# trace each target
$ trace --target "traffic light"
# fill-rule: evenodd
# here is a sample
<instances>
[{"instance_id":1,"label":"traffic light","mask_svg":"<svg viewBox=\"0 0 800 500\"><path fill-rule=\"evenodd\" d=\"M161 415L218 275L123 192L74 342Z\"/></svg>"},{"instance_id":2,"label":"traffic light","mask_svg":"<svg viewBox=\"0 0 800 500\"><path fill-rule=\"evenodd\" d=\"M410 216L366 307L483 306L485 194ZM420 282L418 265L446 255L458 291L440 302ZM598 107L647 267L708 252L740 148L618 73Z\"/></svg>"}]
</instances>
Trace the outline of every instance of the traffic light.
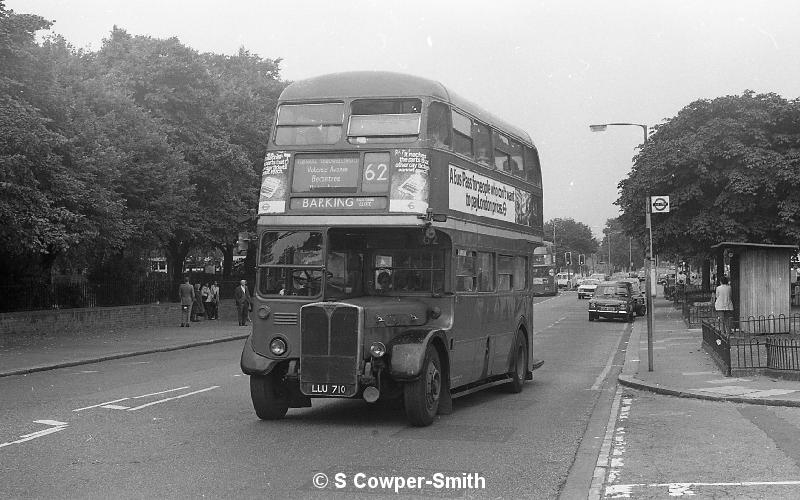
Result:
<instances>
[{"instance_id":1,"label":"traffic light","mask_svg":"<svg viewBox=\"0 0 800 500\"><path fill-rule=\"evenodd\" d=\"M571 256L571 252L565 252L565 262L568 266L572 264Z\"/></svg>"},{"instance_id":2,"label":"traffic light","mask_svg":"<svg viewBox=\"0 0 800 500\"><path fill-rule=\"evenodd\" d=\"M580 266L584 266L585 264L585 254L579 254L579 260L578 262Z\"/></svg>"}]
</instances>

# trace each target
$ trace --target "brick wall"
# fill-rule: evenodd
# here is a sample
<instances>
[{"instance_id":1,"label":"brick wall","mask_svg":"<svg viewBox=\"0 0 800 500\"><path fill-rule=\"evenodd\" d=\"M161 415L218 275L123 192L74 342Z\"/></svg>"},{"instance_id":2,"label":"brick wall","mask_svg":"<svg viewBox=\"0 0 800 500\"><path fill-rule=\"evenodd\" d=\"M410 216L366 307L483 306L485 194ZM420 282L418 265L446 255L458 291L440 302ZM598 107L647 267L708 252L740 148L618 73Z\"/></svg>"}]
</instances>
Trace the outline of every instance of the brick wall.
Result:
<instances>
[{"instance_id":1,"label":"brick wall","mask_svg":"<svg viewBox=\"0 0 800 500\"><path fill-rule=\"evenodd\" d=\"M87 308L0 313L0 334L25 334L36 333L45 334L61 331L98 331L109 328L118 329L127 325L132 327L177 326L181 321L181 309L179 303L166 303L131 306ZM236 321L235 305L232 300L222 300L220 304L219 315L221 321Z\"/></svg>"}]
</instances>

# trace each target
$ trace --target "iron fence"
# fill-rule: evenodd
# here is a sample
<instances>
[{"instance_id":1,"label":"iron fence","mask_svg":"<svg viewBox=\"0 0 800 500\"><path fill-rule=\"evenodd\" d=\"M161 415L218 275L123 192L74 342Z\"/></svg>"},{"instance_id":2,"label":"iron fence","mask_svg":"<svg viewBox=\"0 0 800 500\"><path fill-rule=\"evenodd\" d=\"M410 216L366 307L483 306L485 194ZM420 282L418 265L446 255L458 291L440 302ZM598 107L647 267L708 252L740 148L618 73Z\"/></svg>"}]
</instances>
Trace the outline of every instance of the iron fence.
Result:
<instances>
[{"instance_id":1,"label":"iron fence","mask_svg":"<svg viewBox=\"0 0 800 500\"><path fill-rule=\"evenodd\" d=\"M753 317L737 320L726 330L719 319L702 319L703 341L704 347L714 358L725 375L729 376L733 373L744 373L766 369L784 373L793 372L792 376L800 376L800 314Z\"/></svg>"}]
</instances>

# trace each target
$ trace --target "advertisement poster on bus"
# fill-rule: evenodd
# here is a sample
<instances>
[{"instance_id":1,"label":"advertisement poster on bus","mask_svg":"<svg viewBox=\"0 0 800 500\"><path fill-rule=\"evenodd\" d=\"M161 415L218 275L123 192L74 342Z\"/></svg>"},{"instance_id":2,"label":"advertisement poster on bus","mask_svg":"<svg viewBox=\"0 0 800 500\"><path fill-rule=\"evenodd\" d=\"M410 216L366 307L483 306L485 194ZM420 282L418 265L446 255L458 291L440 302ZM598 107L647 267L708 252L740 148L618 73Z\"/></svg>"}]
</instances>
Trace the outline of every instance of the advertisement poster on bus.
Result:
<instances>
[{"instance_id":1,"label":"advertisement poster on bus","mask_svg":"<svg viewBox=\"0 0 800 500\"><path fill-rule=\"evenodd\" d=\"M449 209L495 219L530 226L534 208L534 203L531 193L507 184L451 164L449 168L448 178L449 192Z\"/></svg>"},{"instance_id":2,"label":"advertisement poster on bus","mask_svg":"<svg viewBox=\"0 0 800 500\"><path fill-rule=\"evenodd\" d=\"M283 152L268 152L265 157L263 167L258 210L259 214L278 213L284 213L286 209L286 203L288 192L288 170L290 154Z\"/></svg>"},{"instance_id":3,"label":"advertisement poster on bus","mask_svg":"<svg viewBox=\"0 0 800 500\"><path fill-rule=\"evenodd\" d=\"M428 156L425 152L408 150L395 150L393 155L394 161L392 171L390 201L390 212L399 212L424 214L428 207L430 162Z\"/></svg>"}]
</instances>

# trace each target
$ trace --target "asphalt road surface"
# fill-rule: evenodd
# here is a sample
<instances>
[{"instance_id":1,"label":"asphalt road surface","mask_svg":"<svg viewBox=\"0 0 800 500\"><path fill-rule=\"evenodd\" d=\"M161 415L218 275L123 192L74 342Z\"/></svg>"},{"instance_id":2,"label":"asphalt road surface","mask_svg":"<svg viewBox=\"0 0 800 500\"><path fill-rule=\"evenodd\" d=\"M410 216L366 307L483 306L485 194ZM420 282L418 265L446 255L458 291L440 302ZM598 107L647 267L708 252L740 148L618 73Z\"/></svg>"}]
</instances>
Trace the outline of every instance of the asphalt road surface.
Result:
<instances>
[{"instance_id":1,"label":"asphalt road surface","mask_svg":"<svg viewBox=\"0 0 800 500\"><path fill-rule=\"evenodd\" d=\"M251 407L248 380L237 367L242 343L237 341L0 379L0 497L5 498L395 498L429 496L435 498L528 498L585 497L616 391L616 378L631 325L623 322L587 322L586 301L577 301L574 292L536 301L534 355L546 361L519 395L492 389L455 400L453 414L439 417L429 428L410 428L401 410L350 400L315 400L312 408L290 410L285 420L269 422L258 421Z\"/></svg>"}]
</instances>

